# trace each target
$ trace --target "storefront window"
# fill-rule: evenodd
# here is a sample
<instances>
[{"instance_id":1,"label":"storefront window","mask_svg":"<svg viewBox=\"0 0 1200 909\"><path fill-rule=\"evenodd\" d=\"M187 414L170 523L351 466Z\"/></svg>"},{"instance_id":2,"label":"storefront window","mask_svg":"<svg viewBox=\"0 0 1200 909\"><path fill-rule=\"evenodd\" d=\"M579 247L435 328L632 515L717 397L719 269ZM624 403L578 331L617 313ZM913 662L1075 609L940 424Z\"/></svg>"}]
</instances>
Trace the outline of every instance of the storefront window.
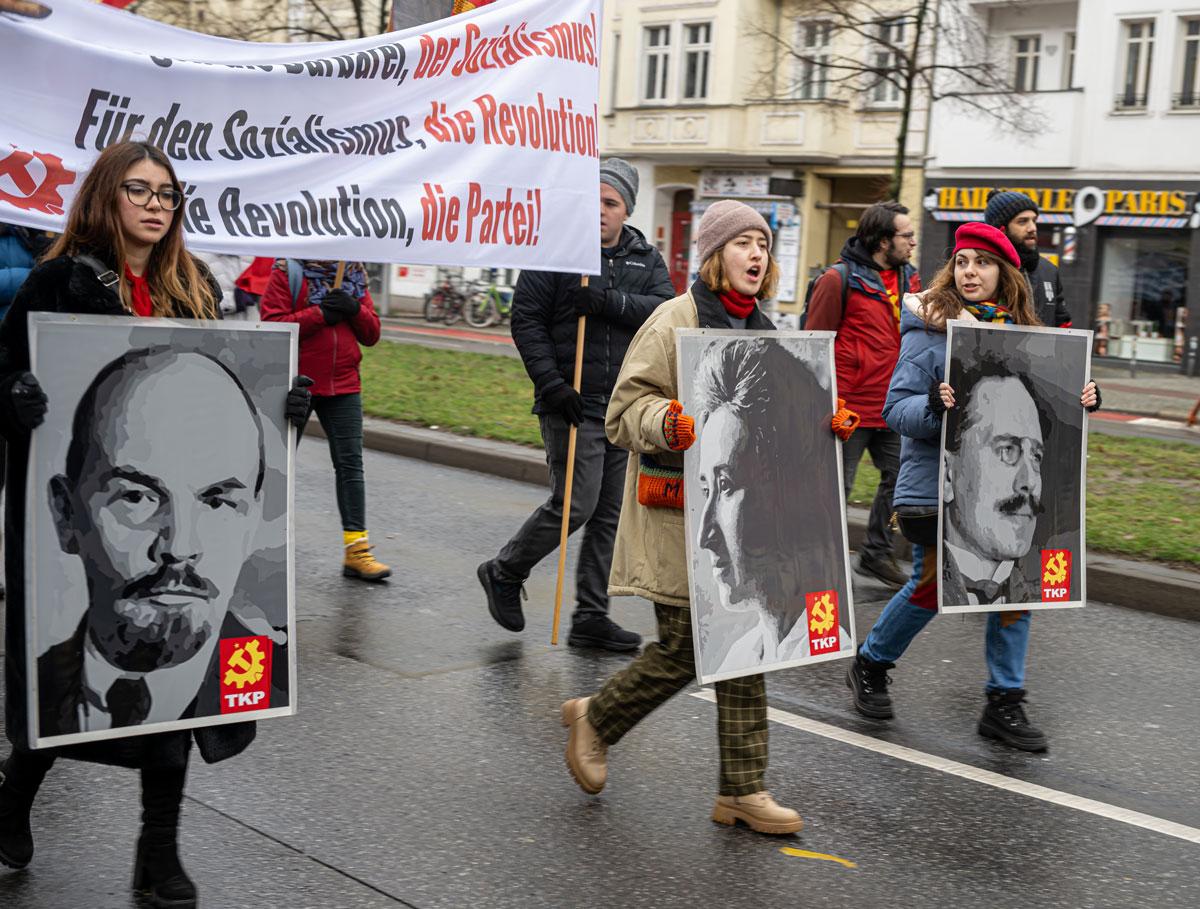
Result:
<instances>
[{"instance_id":1,"label":"storefront window","mask_svg":"<svg viewBox=\"0 0 1200 909\"><path fill-rule=\"evenodd\" d=\"M1190 235L1184 230L1102 229L1100 240L1100 271L1096 313L1096 354L1129 359L1135 355L1140 360L1167 362L1178 361L1182 344L1183 309L1186 305Z\"/></svg>"}]
</instances>

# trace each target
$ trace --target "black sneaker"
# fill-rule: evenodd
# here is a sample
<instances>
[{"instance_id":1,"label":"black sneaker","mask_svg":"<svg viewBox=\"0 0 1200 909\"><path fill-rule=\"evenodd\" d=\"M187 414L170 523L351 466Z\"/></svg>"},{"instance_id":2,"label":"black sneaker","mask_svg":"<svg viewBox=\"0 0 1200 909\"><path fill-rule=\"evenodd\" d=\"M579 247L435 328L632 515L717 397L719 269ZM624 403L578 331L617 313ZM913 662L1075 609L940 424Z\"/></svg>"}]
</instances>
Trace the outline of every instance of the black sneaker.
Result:
<instances>
[{"instance_id":1,"label":"black sneaker","mask_svg":"<svg viewBox=\"0 0 1200 909\"><path fill-rule=\"evenodd\" d=\"M33 799L23 793L16 792L13 785L6 779L7 761L0 765L0 864L19 870L25 868L32 860L34 845L30 827L30 813Z\"/></svg>"},{"instance_id":2,"label":"black sneaker","mask_svg":"<svg viewBox=\"0 0 1200 909\"><path fill-rule=\"evenodd\" d=\"M526 626L520 599L527 597L522 583L509 581L502 577L498 568L492 560L478 565L477 575L486 593L488 609L494 620L505 629L519 633Z\"/></svg>"},{"instance_id":3,"label":"black sneaker","mask_svg":"<svg viewBox=\"0 0 1200 909\"><path fill-rule=\"evenodd\" d=\"M861 714L871 719L889 719L893 717L892 701L886 690L890 681L886 671L894 667L895 663L880 663L867 659L859 651L848 668L845 684L853 691L855 709Z\"/></svg>"},{"instance_id":4,"label":"black sneaker","mask_svg":"<svg viewBox=\"0 0 1200 909\"><path fill-rule=\"evenodd\" d=\"M1024 689L1012 689L987 693L988 702L978 726L978 733L1023 751L1038 752L1047 750L1048 742L1043 732L1030 724L1022 705L1025 694Z\"/></svg>"},{"instance_id":5,"label":"black sneaker","mask_svg":"<svg viewBox=\"0 0 1200 909\"><path fill-rule=\"evenodd\" d=\"M576 647L594 647L616 652L628 652L637 650L643 641L640 635L622 628L606 616L596 616L573 624L568 639L568 645Z\"/></svg>"},{"instance_id":6,"label":"black sneaker","mask_svg":"<svg viewBox=\"0 0 1200 909\"><path fill-rule=\"evenodd\" d=\"M885 557L876 557L864 551L859 555L858 566L859 572L873 577L890 587L898 590L908 582L909 578L901 569L895 560L890 554Z\"/></svg>"}]
</instances>

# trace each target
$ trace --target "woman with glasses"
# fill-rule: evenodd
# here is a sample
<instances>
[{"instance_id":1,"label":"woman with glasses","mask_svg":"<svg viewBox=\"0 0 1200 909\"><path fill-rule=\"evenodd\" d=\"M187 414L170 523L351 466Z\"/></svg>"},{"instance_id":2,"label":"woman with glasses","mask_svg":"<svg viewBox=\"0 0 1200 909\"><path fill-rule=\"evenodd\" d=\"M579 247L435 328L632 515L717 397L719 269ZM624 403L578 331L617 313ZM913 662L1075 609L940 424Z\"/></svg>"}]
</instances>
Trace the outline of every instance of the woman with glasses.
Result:
<instances>
[{"instance_id":1,"label":"woman with glasses","mask_svg":"<svg viewBox=\"0 0 1200 909\"><path fill-rule=\"evenodd\" d=\"M185 250L179 208L184 200L180 184L166 155L144 142L122 142L103 151L80 187L61 237L24 282L0 328L0 430L8 441L7 486L14 490L25 490L31 431L43 421L49 402L31 371L26 316L34 311L113 316L218 319L221 293L202 264ZM27 732L24 580L25 496L9 495L6 502L6 569L7 580L5 721L13 752L0 766L0 864L23 869L34 855L29 813L40 784L58 756L137 769L141 772L143 813L133 879L133 888L155 907L195 907L197 890L183 869L178 854L177 837L189 752L194 737L203 758L211 763L239 754L255 737L253 722L125 738L62 748L30 750ZM295 423L309 410L308 379L298 377L287 397L287 416Z\"/></svg>"}]
</instances>

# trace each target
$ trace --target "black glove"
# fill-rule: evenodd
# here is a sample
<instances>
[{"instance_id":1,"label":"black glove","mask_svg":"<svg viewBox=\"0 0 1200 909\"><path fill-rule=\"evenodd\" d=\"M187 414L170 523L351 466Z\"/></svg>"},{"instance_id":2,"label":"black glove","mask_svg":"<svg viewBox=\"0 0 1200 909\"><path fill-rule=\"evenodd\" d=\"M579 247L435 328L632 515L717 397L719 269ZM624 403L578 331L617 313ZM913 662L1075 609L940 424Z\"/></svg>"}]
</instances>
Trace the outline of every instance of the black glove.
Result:
<instances>
[{"instance_id":1,"label":"black glove","mask_svg":"<svg viewBox=\"0 0 1200 909\"><path fill-rule=\"evenodd\" d=\"M15 417L20 426L29 431L43 424L47 410L48 400L37 379L31 372L26 371L18 375L12 383L10 389L11 400Z\"/></svg>"},{"instance_id":2,"label":"black glove","mask_svg":"<svg viewBox=\"0 0 1200 909\"><path fill-rule=\"evenodd\" d=\"M545 394L543 400L547 406L557 412L571 425L578 426L582 423L583 415L583 397L572 387L565 384Z\"/></svg>"},{"instance_id":3,"label":"black glove","mask_svg":"<svg viewBox=\"0 0 1200 909\"><path fill-rule=\"evenodd\" d=\"M357 315L361 304L360 300L343 290L335 289L327 292L321 300L320 305L321 310L327 324L332 325Z\"/></svg>"},{"instance_id":4,"label":"black glove","mask_svg":"<svg viewBox=\"0 0 1200 909\"><path fill-rule=\"evenodd\" d=\"M931 383L928 400L930 412L936 417L941 416L945 413L946 408L940 394L940 381L936 380Z\"/></svg>"},{"instance_id":5,"label":"black glove","mask_svg":"<svg viewBox=\"0 0 1200 909\"><path fill-rule=\"evenodd\" d=\"M303 375L298 375L294 379L286 398L285 413L286 419L299 430L303 430L310 412L312 395L307 389L314 384L312 379Z\"/></svg>"},{"instance_id":6,"label":"black glove","mask_svg":"<svg viewBox=\"0 0 1200 909\"><path fill-rule=\"evenodd\" d=\"M590 285L586 287L581 286L575 287L571 292L571 301L575 310L576 316L594 316L602 314L606 304L607 296L607 291Z\"/></svg>"},{"instance_id":7,"label":"black glove","mask_svg":"<svg viewBox=\"0 0 1200 909\"><path fill-rule=\"evenodd\" d=\"M1097 411L1101 408L1102 400L1100 386L1093 380L1091 380L1095 386L1096 402L1094 406L1087 408L1088 413L1093 413Z\"/></svg>"}]
</instances>

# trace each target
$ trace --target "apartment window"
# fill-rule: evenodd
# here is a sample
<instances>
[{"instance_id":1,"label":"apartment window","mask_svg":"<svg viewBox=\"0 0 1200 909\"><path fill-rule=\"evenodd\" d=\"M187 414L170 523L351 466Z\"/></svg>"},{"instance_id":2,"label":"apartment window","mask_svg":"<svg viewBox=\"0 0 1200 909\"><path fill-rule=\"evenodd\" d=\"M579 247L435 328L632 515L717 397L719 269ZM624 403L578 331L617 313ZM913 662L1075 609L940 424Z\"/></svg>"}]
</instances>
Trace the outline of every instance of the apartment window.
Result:
<instances>
[{"instance_id":1,"label":"apartment window","mask_svg":"<svg viewBox=\"0 0 1200 909\"><path fill-rule=\"evenodd\" d=\"M1173 106L1177 109L1191 109L1200 110L1200 17L1181 20L1181 29L1183 41L1179 92L1175 97Z\"/></svg>"},{"instance_id":2,"label":"apartment window","mask_svg":"<svg viewBox=\"0 0 1200 909\"><path fill-rule=\"evenodd\" d=\"M1123 22L1122 85L1115 106L1120 110L1142 110L1146 109L1153 50L1155 24L1153 19Z\"/></svg>"},{"instance_id":3,"label":"apartment window","mask_svg":"<svg viewBox=\"0 0 1200 909\"><path fill-rule=\"evenodd\" d=\"M799 22L798 46L800 50L800 59L797 86L797 97L803 100L823 100L827 98L831 44L832 24L826 21Z\"/></svg>"},{"instance_id":4,"label":"apartment window","mask_svg":"<svg viewBox=\"0 0 1200 909\"><path fill-rule=\"evenodd\" d=\"M873 79L868 91L869 101L875 104L890 104L900 101L900 89L896 77L901 65L901 49L905 38L905 20L901 19L879 21L875 28L877 39L871 50L871 67L873 71Z\"/></svg>"},{"instance_id":5,"label":"apartment window","mask_svg":"<svg viewBox=\"0 0 1200 909\"><path fill-rule=\"evenodd\" d=\"M683 98L687 100L702 100L707 98L711 54L712 24L708 23L683 24L684 48Z\"/></svg>"},{"instance_id":6,"label":"apartment window","mask_svg":"<svg viewBox=\"0 0 1200 909\"><path fill-rule=\"evenodd\" d=\"M648 27L644 29L644 82L643 101L667 101L668 74L670 55L670 25Z\"/></svg>"},{"instance_id":7,"label":"apartment window","mask_svg":"<svg viewBox=\"0 0 1200 909\"><path fill-rule=\"evenodd\" d=\"M1074 86L1074 80L1076 49L1076 32L1068 32L1065 37L1064 72L1063 88L1071 90Z\"/></svg>"},{"instance_id":8,"label":"apartment window","mask_svg":"<svg viewBox=\"0 0 1200 909\"><path fill-rule=\"evenodd\" d=\"M610 113L614 111L618 97L618 78L620 71L620 46L621 36L619 32L613 34L611 43L612 49L610 60L612 71L608 105L607 109Z\"/></svg>"},{"instance_id":9,"label":"apartment window","mask_svg":"<svg viewBox=\"0 0 1200 909\"><path fill-rule=\"evenodd\" d=\"M1014 60L1014 89L1019 92L1032 92L1038 89L1038 76L1041 46L1041 36L1022 36L1013 38Z\"/></svg>"}]
</instances>

